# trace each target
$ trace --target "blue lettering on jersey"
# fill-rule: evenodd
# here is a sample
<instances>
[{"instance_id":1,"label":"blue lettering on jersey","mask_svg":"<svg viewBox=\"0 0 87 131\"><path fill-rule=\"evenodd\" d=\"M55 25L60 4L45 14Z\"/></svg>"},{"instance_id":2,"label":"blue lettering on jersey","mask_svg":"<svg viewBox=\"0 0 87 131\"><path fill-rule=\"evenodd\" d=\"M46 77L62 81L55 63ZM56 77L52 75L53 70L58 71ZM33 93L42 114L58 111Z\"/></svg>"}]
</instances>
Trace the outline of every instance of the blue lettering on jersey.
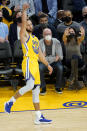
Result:
<instances>
[{"instance_id":1,"label":"blue lettering on jersey","mask_svg":"<svg viewBox=\"0 0 87 131\"><path fill-rule=\"evenodd\" d=\"M33 49L36 54L40 53L39 52L39 43L37 41L33 40L32 39L32 44L33 42L32 47Z\"/></svg>"}]
</instances>

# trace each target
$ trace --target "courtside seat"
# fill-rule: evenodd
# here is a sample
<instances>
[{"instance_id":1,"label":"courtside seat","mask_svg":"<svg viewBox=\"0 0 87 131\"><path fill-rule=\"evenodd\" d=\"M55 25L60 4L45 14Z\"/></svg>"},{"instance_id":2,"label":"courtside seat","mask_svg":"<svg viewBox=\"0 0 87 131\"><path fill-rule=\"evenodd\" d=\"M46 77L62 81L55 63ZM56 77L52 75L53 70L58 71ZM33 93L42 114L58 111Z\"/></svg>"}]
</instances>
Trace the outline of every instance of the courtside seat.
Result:
<instances>
[{"instance_id":1,"label":"courtside seat","mask_svg":"<svg viewBox=\"0 0 87 131\"><path fill-rule=\"evenodd\" d=\"M21 63L22 63L23 55L22 48L20 40L16 40L14 44L14 53L13 60L14 58L14 63L16 63L16 66L15 70L16 74L19 73L17 74L22 74Z\"/></svg>"},{"instance_id":2,"label":"courtside seat","mask_svg":"<svg viewBox=\"0 0 87 131\"><path fill-rule=\"evenodd\" d=\"M20 40L16 40L14 44L14 51L13 60L16 65L14 69L14 73L15 77L14 79L16 83L16 85L15 90L17 88L18 84L21 80L23 80L24 77L23 76L21 65L22 63L23 55L22 48Z\"/></svg>"},{"instance_id":3,"label":"courtside seat","mask_svg":"<svg viewBox=\"0 0 87 131\"><path fill-rule=\"evenodd\" d=\"M10 65L12 61L12 53L10 45L8 42L3 42L5 43L0 43L0 80L9 81L10 81L10 82L12 86L13 77L12 79L13 70Z\"/></svg>"}]
</instances>

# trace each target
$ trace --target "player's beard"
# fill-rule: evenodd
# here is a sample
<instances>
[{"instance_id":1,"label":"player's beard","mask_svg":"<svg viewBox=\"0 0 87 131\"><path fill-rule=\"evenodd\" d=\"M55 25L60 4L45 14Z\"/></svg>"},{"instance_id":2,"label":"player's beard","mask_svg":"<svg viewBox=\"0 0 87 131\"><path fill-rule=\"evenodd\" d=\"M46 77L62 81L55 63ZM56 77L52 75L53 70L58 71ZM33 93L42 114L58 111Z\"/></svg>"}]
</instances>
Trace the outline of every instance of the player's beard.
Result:
<instances>
[{"instance_id":1,"label":"player's beard","mask_svg":"<svg viewBox=\"0 0 87 131\"><path fill-rule=\"evenodd\" d=\"M26 29L26 30L28 33L32 33L32 30L30 30Z\"/></svg>"}]
</instances>

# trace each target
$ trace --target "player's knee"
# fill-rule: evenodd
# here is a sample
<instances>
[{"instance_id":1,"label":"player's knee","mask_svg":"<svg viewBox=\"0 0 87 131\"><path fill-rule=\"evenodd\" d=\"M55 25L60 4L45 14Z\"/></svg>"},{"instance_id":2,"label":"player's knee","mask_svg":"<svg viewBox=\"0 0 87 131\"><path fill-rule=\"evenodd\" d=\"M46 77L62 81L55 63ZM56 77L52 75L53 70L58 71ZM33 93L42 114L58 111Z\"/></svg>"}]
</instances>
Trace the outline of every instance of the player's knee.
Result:
<instances>
[{"instance_id":1,"label":"player's knee","mask_svg":"<svg viewBox=\"0 0 87 131\"><path fill-rule=\"evenodd\" d=\"M22 95L23 95L27 92L33 89L34 85L34 81L32 81L31 79L27 81L26 85L19 90L19 94Z\"/></svg>"},{"instance_id":2,"label":"player's knee","mask_svg":"<svg viewBox=\"0 0 87 131\"><path fill-rule=\"evenodd\" d=\"M33 103L39 103L39 99L40 87L38 86L32 91L33 99Z\"/></svg>"}]
</instances>

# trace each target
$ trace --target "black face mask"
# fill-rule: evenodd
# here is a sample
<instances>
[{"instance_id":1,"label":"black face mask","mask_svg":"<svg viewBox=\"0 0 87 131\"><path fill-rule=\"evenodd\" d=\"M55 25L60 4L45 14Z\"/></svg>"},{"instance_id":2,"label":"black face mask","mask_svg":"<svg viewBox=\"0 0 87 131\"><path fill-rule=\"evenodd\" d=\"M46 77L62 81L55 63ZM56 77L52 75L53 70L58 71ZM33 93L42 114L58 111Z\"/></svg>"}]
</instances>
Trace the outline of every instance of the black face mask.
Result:
<instances>
[{"instance_id":1,"label":"black face mask","mask_svg":"<svg viewBox=\"0 0 87 131\"><path fill-rule=\"evenodd\" d=\"M43 29L48 27L48 23L43 23L45 24L40 24L41 28Z\"/></svg>"},{"instance_id":2,"label":"black face mask","mask_svg":"<svg viewBox=\"0 0 87 131\"><path fill-rule=\"evenodd\" d=\"M0 18L0 22L2 22L3 18L1 16Z\"/></svg>"},{"instance_id":3,"label":"black face mask","mask_svg":"<svg viewBox=\"0 0 87 131\"><path fill-rule=\"evenodd\" d=\"M82 17L85 19L87 19L87 14L86 14Z\"/></svg>"},{"instance_id":4,"label":"black face mask","mask_svg":"<svg viewBox=\"0 0 87 131\"><path fill-rule=\"evenodd\" d=\"M17 19L16 17L16 22L21 23L22 23L22 19L23 18L19 17Z\"/></svg>"},{"instance_id":5,"label":"black face mask","mask_svg":"<svg viewBox=\"0 0 87 131\"><path fill-rule=\"evenodd\" d=\"M68 23L72 20L72 18L68 16L67 15L64 19L65 22Z\"/></svg>"}]
</instances>

